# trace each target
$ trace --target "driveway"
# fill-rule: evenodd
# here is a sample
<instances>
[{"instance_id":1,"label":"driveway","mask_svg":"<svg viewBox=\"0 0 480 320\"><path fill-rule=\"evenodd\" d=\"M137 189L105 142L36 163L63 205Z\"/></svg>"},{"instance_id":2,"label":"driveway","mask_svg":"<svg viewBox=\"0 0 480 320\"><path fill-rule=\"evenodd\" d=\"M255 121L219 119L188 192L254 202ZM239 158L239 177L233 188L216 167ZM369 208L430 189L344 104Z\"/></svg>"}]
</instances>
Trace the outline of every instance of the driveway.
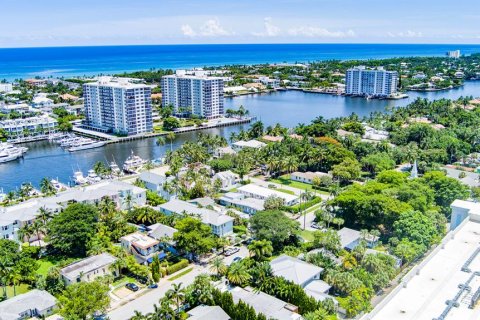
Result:
<instances>
[{"instance_id":1,"label":"driveway","mask_svg":"<svg viewBox=\"0 0 480 320\"><path fill-rule=\"evenodd\" d=\"M243 246L239 247L240 251L230 256L224 258L223 260L224 262L227 266L231 264L232 263L234 258L239 257L243 259L249 256L248 248L247 247L242 245Z\"/></svg>"},{"instance_id":2,"label":"driveway","mask_svg":"<svg viewBox=\"0 0 480 320\"><path fill-rule=\"evenodd\" d=\"M164 297L167 291L171 288L173 283L182 283L182 286L185 287L193 283L196 276L208 272L208 265L206 268L195 265L193 270L187 274L173 281L169 281L167 278L162 278L157 289L144 289L147 291L135 299L127 302L120 306L117 304L116 306L112 306L114 309L107 313L110 320L126 320L131 318L134 314L135 310L137 310L144 314L149 313L154 311L154 304L159 304L159 300Z\"/></svg>"}]
</instances>

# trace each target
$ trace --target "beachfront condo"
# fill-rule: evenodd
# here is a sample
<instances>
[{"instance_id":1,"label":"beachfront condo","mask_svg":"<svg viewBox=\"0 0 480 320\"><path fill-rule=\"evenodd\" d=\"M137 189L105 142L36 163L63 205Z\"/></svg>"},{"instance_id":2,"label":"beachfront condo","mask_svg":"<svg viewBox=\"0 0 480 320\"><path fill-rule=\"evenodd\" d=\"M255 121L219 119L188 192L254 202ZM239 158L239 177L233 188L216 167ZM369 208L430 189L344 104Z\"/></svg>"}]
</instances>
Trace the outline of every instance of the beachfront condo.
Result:
<instances>
[{"instance_id":1,"label":"beachfront condo","mask_svg":"<svg viewBox=\"0 0 480 320\"><path fill-rule=\"evenodd\" d=\"M151 87L147 85L139 83L132 83L129 79L106 77L100 77L98 81L84 84L85 124L87 128L98 131L124 135L132 135L151 132L153 128L152 116Z\"/></svg>"},{"instance_id":2,"label":"beachfront condo","mask_svg":"<svg viewBox=\"0 0 480 320\"><path fill-rule=\"evenodd\" d=\"M194 115L203 118L212 119L224 116L224 102L223 98L224 79L220 77L215 77L191 75L180 75L176 74L162 77L162 106L173 106L175 115L185 116Z\"/></svg>"}]
</instances>

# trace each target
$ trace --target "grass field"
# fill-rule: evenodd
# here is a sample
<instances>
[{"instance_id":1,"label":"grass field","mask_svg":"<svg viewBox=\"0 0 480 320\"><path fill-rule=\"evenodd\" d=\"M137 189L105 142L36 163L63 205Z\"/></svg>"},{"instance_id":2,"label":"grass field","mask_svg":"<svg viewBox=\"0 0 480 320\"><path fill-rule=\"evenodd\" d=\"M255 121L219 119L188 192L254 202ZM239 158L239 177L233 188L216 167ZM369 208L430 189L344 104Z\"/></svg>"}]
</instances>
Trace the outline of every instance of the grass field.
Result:
<instances>
[{"instance_id":1,"label":"grass field","mask_svg":"<svg viewBox=\"0 0 480 320\"><path fill-rule=\"evenodd\" d=\"M314 231L304 230L303 229L300 233L300 236L307 241L310 242L314 240Z\"/></svg>"},{"instance_id":2,"label":"grass field","mask_svg":"<svg viewBox=\"0 0 480 320\"><path fill-rule=\"evenodd\" d=\"M29 286L26 284L21 284L16 286L16 295L18 295L30 291ZM14 291L13 286L8 286L7 289L7 297L10 298L14 296ZM1 291L3 295L3 288L2 287Z\"/></svg>"},{"instance_id":3,"label":"grass field","mask_svg":"<svg viewBox=\"0 0 480 320\"><path fill-rule=\"evenodd\" d=\"M190 269L187 269L170 278L168 278L169 281L173 281L187 274L193 270L193 268L188 268Z\"/></svg>"},{"instance_id":4,"label":"grass field","mask_svg":"<svg viewBox=\"0 0 480 320\"><path fill-rule=\"evenodd\" d=\"M320 194L327 194L329 193L321 190L317 190L313 189L312 185L306 183L290 180L290 175L286 174L288 175L283 175L277 178L269 179L268 181L295 188L303 190L306 190Z\"/></svg>"}]
</instances>

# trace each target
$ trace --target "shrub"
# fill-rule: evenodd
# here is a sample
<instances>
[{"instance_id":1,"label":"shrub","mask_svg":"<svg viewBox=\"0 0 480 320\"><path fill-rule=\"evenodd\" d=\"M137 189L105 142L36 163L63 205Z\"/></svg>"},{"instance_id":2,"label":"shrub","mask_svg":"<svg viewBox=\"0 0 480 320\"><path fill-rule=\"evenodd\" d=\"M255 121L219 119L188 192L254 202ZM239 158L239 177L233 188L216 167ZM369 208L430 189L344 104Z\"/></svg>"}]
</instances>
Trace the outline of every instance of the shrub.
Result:
<instances>
[{"instance_id":1,"label":"shrub","mask_svg":"<svg viewBox=\"0 0 480 320\"><path fill-rule=\"evenodd\" d=\"M283 209L291 213L298 213L306 209L311 207L316 204L320 203L323 200L319 197L316 197L306 202L289 207L284 207Z\"/></svg>"},{"instance_id":2,"label":"shrub","mask_svg":"<svg viewBox=\"0 0 480 320\"><path fill-rule=\"evenodd\" d=\"M182 259L181 261L166 268L167 275L170 275L180 270L185 268L189 265L189 261L186 259Z\"/></svg>"}]
</instances>

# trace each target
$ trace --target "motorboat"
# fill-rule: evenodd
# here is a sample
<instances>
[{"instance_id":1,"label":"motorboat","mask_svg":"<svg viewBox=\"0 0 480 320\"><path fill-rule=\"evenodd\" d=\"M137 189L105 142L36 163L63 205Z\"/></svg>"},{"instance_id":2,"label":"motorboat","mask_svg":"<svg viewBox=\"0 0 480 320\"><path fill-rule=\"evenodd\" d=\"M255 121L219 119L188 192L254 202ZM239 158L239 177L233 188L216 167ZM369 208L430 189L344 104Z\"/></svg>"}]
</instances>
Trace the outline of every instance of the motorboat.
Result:
<instances>
[{"instance_id":1,"label":"motorboat","mask_svg":"<svg viewBox=\"0 0 480 320\"><path fill-rule=\"evenodd\" d=\"M80 141L79 144L76 145L69 148L68 149L69 152L73 152L77 151L90 149L102 147L107 143L103 141L96 141L92 140L90 141Z\"/></svg>"},{"instance_id":2,"label":"motorboat","mask_svg":"<svg viewBox=\"0 0 480 320\"><path fill-rule=\"evenodd\" d=\"M146 164L147 161L136 155L132 151L131 155L127 158L123 166L123 170L128 173L137 173L137 172L142 166Z\"/></svg>"},{"instance_id":3,"label":"motorboat","mask_svg":"<svg viewBox=\"0 0 480 320\"><path fill-rule=\"evenodd\" d=\"M101 178L97 175L93 169L90 169L88 172L86 179L88 183L92 184L97 182L101 181Z\"/></svg>"},{"instance_id":4,"label":"motorboat","mask_svg":"<svg viewBox=\"0 0 480 320\"><path fill-rule=\"evenodd\" d=\"M82 172L80 171L75 171L73 177L73 181L78 185L83 185L87 183L88 182L86 178L84 177Z\"/></svg>"},{"instance_id":5,"label":"motorboat","mask_svg":"<svg viewBox=\"0 0 480 320\"><path fill-rule=\"evenodd\" d=\"M116 176L118 176L122 175L122 172L119 167L115 161L112 161L109 166L113 175Z\"/></svg>"}]
</instances>

